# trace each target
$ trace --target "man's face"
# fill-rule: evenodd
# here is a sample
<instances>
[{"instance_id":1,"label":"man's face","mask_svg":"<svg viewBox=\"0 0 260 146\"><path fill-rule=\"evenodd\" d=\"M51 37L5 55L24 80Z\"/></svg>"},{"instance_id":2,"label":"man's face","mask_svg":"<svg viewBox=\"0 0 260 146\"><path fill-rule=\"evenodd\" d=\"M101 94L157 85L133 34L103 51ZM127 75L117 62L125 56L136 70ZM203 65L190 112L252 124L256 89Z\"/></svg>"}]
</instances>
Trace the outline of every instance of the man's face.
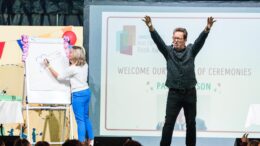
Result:
<instances>
[{"instance_id":1,"label":"man's face","mask_svg":"<svg viewBox=\"0 0 260 146\"><path fill-rule=\"evenodd\" d=\"M175 49L180 50L184 49L185 47L186 39L184 39L184 33L179 31L175 31L177 32L174 32L173 37L173 45Z\"/></svg>"}]
</instances>

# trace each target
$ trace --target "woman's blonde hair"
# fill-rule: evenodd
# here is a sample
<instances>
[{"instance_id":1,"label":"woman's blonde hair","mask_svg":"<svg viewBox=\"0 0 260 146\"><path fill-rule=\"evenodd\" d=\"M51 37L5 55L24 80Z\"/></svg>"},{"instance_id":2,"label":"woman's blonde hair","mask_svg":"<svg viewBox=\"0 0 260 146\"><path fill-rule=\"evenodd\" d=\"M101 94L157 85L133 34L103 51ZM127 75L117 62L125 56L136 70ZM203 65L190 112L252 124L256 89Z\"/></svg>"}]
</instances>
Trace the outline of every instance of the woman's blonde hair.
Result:
<instances>
[{"instance_id":1,"label":"woman's blonde hair","mask_svg":"<svg viewBox=\"0 0 260 146\"><path fill-rule=\"evenodd\" d=\"M71 60L76 63L74 64L77 66L81 66L85 65L86 61L85 52L84 48L83 48L79 46L73 46L72 49L71 56Z\"/></svg>"}]
</instances>

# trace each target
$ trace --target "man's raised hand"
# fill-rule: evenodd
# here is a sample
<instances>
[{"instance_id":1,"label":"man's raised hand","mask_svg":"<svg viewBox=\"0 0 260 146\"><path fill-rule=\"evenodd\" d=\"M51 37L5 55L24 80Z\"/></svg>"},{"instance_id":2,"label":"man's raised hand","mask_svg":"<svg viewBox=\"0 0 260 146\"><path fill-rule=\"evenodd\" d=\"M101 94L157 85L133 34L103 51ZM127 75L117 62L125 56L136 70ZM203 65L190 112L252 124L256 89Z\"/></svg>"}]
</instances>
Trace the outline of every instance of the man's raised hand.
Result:
<instances>
[{"instance_id":1,"label":"man's raised hand","mask_svg":"<svg viewBox=\"0 0 260 146\"><path fill-rule=\"evenodd\" d=\"M146 15L142 20L142 22L143 20L151 32L155 30L154 29L152 23L151 17Z\"/></svg>"},{"instance_id":2,"label":"man's raised hand","mask_svg":"<svg viewBox=\"0 0 260 146\"><path fill-rule=\"evenodd\" d=\"M211 16L207 18L207 24L206 29L208 32L216 21L212 16Z\"/></svg>"},{"instance_id":3,"label":"man's raised hand","mask_svg":"<svg viewBox=\"0 0 260 146\"><path fill-rule=\"evenodd\" d=\"M147 26L150 27L152 25L151 18L151 17L146 15L142 20L143 21L144 21Z\"/></svg>"}]
</instances>

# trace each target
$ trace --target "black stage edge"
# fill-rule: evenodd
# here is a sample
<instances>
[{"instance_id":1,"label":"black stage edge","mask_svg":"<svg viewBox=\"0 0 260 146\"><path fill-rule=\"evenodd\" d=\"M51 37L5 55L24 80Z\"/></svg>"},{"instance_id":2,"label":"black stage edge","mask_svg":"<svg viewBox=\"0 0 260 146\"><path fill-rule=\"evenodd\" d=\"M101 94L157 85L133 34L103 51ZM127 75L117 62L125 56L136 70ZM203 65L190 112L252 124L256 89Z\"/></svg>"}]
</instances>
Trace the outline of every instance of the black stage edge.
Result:
<instances>
[{"instance_id":1,"label":"black stage edge","mask_svg":"<svg viewBox=\"0 0 260 146\"><path fill-rule=\"evenodd\" d=\"M99 136L101 137L95 137L94 140L94 146L123 146L123 145L127 140L131 140L133 138L129 137L105 137Z\"/></svg>"}]
</instances>

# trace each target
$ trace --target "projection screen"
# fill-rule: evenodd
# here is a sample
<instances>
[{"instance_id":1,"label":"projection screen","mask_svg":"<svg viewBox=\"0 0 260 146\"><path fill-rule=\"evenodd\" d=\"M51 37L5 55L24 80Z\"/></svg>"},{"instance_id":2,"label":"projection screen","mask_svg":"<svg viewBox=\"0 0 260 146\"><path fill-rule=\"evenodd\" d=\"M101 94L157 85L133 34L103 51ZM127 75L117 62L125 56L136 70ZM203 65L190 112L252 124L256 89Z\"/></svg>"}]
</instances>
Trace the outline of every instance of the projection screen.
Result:
<instances>
[{"instance_id":1,"label":"projection screen","mask_svg":"<svg viewBox=\"0 0 260 146\"><path fill-rule=\"evenodd\" d=\"M214 25L202 49L197 56L195 63L195 67L197 82L197 117L196 121L197 127L197 135L201 137L237 137L246 131L252 133L251 137L260 137L260 127L254 117L257 116L255 111L260 105L260 94L259 90L260 74L259 58L260 48L258 44L260 31L260 13L256 12L227 12L198 11L154 12L129 12L125 11L121 12L111 10L101 12L102 18L100 25L101 32L100 47L100 130L100 135L121 135L144 136L160 136L164 121L166 101L168 89L165 85L166 75L166 61L153 42L148 29L141 19L146 15L151 16L154 27L169 46L172 42L173 29L177 27L185 27L188 31L188 37L187 44L193 43L200 33L205 28L208 16L213 16L217 21ZM174 136L185 136L185 120L182 110L176 122Z\"/></svg>"}]
</instances>

